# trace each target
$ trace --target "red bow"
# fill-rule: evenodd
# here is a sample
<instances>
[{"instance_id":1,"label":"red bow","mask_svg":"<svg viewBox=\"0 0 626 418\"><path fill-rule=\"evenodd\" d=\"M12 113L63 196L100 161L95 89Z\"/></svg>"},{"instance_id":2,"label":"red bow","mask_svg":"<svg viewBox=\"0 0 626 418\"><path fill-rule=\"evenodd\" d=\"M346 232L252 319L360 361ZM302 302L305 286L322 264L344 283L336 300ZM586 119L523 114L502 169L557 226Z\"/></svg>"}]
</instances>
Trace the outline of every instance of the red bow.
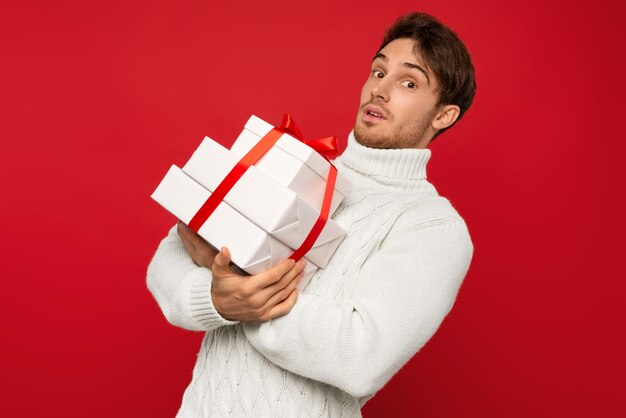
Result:
<instances>
[{"instance_id":1,"label":"red bow","mask_svg":"<svg viewBox=\"0 0 626 418\"><path fill-rule=\"evenodd\" d=\"M337 137L334 136L311 140L306 140L290 114L285 114L281 126L277 128L280 131L291 135L315 150L328 160L332 159L338 155Z\"/></svg>"}]
</instances>

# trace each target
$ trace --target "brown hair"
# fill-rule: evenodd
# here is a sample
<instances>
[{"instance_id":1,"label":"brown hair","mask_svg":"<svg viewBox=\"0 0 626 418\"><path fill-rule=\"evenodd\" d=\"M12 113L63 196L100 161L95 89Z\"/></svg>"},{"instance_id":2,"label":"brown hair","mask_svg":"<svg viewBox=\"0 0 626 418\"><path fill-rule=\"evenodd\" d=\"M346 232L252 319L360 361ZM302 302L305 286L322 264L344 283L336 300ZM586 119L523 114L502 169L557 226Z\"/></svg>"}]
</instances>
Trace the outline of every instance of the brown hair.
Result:
<instances>
[{"instance_id":1,"label":"brown hair","mask_svg":"<svg viewBox=\"0 0 626 418\"><path fill-rule=\"evenodd\" d=\"M469 52L455 33L432 16L425 13L416 12L402 16L386 31L379 51L392 41L401 38L408 38L415 41L415 49L423 57L425 64L432 70L440 84L438 105L453 104L459 106L460 112L457 121L461 119L472 103L476 88L474 69ZM431 141L446 130L454 125L436 132Z\"/></svg>"}]
</instances>

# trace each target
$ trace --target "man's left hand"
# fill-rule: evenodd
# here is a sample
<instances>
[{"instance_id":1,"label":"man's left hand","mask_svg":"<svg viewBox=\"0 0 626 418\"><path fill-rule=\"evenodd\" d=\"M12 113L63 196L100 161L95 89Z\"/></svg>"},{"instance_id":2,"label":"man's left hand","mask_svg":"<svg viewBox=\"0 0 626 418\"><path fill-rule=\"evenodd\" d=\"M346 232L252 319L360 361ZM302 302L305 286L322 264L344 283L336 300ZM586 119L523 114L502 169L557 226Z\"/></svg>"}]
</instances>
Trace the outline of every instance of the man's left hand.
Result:
<instances>
[{"instance_id":1,"label":"man's left hand","mask_svg":"<svg viewBox=\"0 0 626 418\"><path fill-rule=\"evenodd\" d=\"M195 264L201 267L205 267L211 269L218 251L216 250L201 237L182 222L178 221L177 231Z\"/></svg>"}]
</instances>

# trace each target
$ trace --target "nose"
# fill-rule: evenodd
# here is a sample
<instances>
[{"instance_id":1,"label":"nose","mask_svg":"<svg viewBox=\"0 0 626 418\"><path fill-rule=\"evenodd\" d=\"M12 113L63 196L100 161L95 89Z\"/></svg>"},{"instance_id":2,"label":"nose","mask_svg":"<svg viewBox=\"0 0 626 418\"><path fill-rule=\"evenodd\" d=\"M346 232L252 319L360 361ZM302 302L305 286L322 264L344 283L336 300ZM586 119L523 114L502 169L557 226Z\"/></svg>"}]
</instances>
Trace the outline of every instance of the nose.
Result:
<instances>
[{"instance_id":1,"label":"nose","mask_svg":"<svg viewBox=\"0 0 626 418\"><path fill-rule=\"evenodd\" d=\"M389 100L389 78L385 77L380 80L371 90L371 95L373 99L379 98L386 102Z\"/></svg>"}]
</instances>

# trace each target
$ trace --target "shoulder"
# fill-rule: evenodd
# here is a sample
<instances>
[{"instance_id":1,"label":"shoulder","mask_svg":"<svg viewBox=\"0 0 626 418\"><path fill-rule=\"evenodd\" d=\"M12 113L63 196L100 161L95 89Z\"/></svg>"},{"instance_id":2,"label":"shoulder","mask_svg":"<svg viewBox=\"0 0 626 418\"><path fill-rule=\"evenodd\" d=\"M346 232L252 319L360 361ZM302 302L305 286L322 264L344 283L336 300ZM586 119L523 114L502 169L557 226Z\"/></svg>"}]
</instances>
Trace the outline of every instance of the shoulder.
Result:
<instances>
[{"instance_id":1,"label":"shoulder","mask_svg":"<svg viewBox=\"0 0 626 418\"><path fill-rule=\"evenodd\" d=\"M400 265L412 276L420 276L425 271L432 273L436 277L444 277L455 279L455 283L460 283L468 270L474 254L474 246L465 221L447 198L432 197L427 200L422 200L422 204L410 208L404 211L395 221L377 249L378 256L383 257L392 264Z\"/></svg>"},{"instance_id":2,"label":"shoulder","mask_svg":"<svg viewBox=\"0 0 626 418\"><path fill-rule=\"evenodd\" d=\"M415 201L414 204L408 206L397 218L395 228L416 228L425 227L443 224L459 223L465 225L464 219L450 201L445 197L438 195L426 195L420 199Z\"/></svg>"},{"instance_id":3,"label":"shoulder","mask_svg":"<svg viewBox=\"0 0 626 418\"><path fill-rule=\"evenodd\" d=\"M465 220L449 200L443 196L435 195L431 195L417 201L412 205L406 208L396 219L389 232L387 239L394 237L401 237L411 240L422 240L426 235L434 239L450 240L459 243L461 243L471 251L473 251L473 246L468 227Z\"/></svg>"}]
</instances>

